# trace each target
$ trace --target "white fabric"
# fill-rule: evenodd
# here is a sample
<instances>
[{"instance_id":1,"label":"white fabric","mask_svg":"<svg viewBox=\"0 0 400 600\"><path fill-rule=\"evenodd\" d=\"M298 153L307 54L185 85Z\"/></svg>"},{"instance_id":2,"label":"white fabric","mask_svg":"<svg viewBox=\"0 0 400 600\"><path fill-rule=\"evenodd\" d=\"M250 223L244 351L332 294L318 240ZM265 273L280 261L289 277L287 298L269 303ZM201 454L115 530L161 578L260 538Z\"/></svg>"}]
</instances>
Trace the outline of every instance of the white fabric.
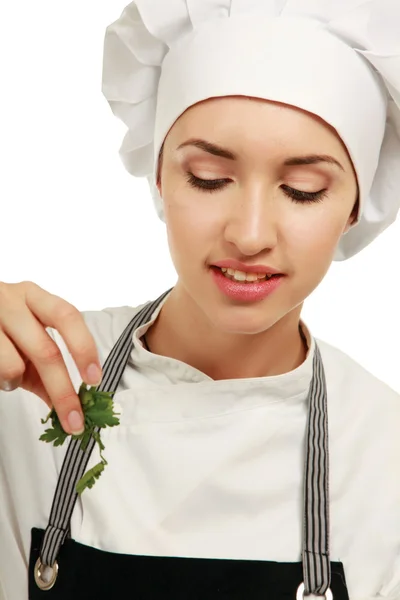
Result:
<instances>
[{"instance_id":1,"label":"white fabric","mask_svg":"<svg viewBox=\"0 0 400 600\"><path fill-rule=\"evenodd\" d=\"M315 340L302 320L310 348L305 362L290 373L272 377L215 381L181 361L148 353L137 340L159 315L160 305L148 323L134 332L135 346L114 401L121 414L121 426L104 431L105 455L109 464L94 488L85 492L75 508L72 520L72 537L80 543L118 553L288 561L301 562L303 466L307 408L305 400L311 377ZM400 396L341 351L318 339L327 379L329 421L331 528L331 560L343 562L351 600L400 599L400 480L398 470L400 451ZM55 448L38 440L45 427L39 422L49 410L39 398L22 390L0 393L0 576L4 600L24 600L27 596L27 569L31 527L46 528L53 496L67 446ZM121 307L83 313L104 362L120 334L140 307ZM60 346L76 391L81 383L79 372L58 332L48 329ZM99 459L95 451L88 467Z\"/></svg>"},{"instance_id":2,"label":"white fabric","mask_svg":"<svg viewBox=\"0 0 400 600\"><path fill-rule=\"evenodd\" d=\"M207 98L231 95L246 95L278 101L299 107L317 115L335 128L347 148L358 178L360 206L356 221L339 243L333 260L344 260L359 252L396 219L400 203L400 3L396 0L184 0L135 0L126 7L120 18L107 28L104 47L103 92L116 116L124 121L128 129L120 150L124 165L133 176L146 176L158 216L164 221L163 201L155 184L159 150L171 126L187 108Z\"/></svg>"}]
</instances>

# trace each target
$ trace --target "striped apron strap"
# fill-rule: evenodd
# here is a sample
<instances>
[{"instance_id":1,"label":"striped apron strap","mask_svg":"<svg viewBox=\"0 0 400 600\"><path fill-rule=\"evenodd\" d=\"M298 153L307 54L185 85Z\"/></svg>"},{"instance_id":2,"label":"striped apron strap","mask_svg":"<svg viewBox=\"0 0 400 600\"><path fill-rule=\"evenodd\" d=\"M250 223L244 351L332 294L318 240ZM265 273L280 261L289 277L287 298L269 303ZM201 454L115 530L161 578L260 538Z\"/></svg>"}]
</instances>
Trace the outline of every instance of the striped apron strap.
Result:
<instances>
[{"instance_id":1,"label":"striped apron strap","mask_svg":"<svg viewBox=\"0 0 400 600\"><path fill-rule=\"evenodd\" d=\"M69 533L70 527L70 522L76 501L78 496L75 490L76 483L83 475L96 441L92 437L86 450L82 452L80 440L71 440L63 462L54 497L49 520L43 540L40 552L40 561L43 566L53 566L56 560L61 547ZM103 379L97 389L101 391L116 392L133 347L132 334L135 329L149 320L152 314L172 289L172 288L160 296L157 300L148 303L135 315L121 335L107 358L103 367Z\"/></svg>"},{"instance_id":2,"label":"striped apron strap","mask_svg":"<svg viewBox=\"0 0 400 600\"><path fill-rule=\"evenodd\" d=\"M309 594L319 595L329 600L333 597L330 589L331 577L331 570L329 550L329 467L328 438L328 415L326 382L322 359L317 342L313 359L313 375L308 396L308 418L306 438L306 451L304 489L303 553L302 551L304 584L300 586L297 596L298 600Z\"/></svg>"}]
</instances>

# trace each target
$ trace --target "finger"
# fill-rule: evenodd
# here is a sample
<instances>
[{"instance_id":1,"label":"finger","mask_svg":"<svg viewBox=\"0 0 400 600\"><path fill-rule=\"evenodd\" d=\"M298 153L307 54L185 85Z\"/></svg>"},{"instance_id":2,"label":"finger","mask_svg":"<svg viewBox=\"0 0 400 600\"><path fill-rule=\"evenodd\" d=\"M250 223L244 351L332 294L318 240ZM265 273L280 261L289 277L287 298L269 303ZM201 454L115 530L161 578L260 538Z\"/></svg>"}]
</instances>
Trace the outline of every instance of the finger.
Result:
<instances>
[{"instance_id":1,"label":"finger","mask_svg":"<svg viewBox=\"0 0 400 600\"><path fill-rule=\"evenodd\" d=\"M80 311L73 305L56 295L47 292L35 284L27 288L26 303L28 307L45 327L50 327L57 330L62 337L85 383L93 385L99 385L101 381L102 371L96 343ZM98 370L93 374L88 372L92 364Z\"/></svg>"},{"instance_id":2,"label":"finger","mask_svg":"<svg viewBox=\"0 0 400 600\"><path fill-rule=\"evenodd\" d=\"M54 408L52 402L43 384L34 364L28 360L27 360L25 373L20 387L27 390L40 397L47 405L50 409Z\"/></svg>"},{"instance_id":3,"label":"finger","mask_svg":"<svg viewBox=\"0 0 400 600\"><path fill-rule=\"evenodd\" d=\"M41 398L51 410L52 406L51 401L47 393L33 364L25 356L21 356L17 349L4 332L0 330L0 389L3 391L14 391L20 387L35 394Z\"/></svg>"},{"instance_id":4,"label":"finger","mask_svg":"<svg viewBox=\"0 0 400 600\"><path fill-rule=\"evenodd\" d=\"M18 388L22 381L25 370L25 364L15 347L8 337L0 329L0 388L4 391L12 391Z\"/></svg>"},{"instance_id":5,"label":"finger","mask_svg":"<svg viewBox=\"0 0 400 600\"><path fill-rule=\"evenodd\" d=\"M59 348L33 314L28 309L25 304L16 302L12 309L7 309L6 319L2 318L4 332L22 352L34 365L53 406L57 413L63 428L68 433L82 433L84 426L83 415L80 400L73 386L66 366ZM3 377L7 380L11 377Z\"/></svg>"}]
</instances>

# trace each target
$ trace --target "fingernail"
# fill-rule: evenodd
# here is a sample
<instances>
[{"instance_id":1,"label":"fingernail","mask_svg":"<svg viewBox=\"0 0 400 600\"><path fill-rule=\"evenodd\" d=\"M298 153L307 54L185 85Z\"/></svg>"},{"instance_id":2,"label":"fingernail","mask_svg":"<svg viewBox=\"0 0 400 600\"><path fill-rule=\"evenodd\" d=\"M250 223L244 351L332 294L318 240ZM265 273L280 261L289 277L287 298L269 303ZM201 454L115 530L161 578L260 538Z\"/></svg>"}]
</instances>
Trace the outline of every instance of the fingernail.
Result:
<instances>
[{"instance_id":1,"label":"fingernail","mask_svg":"<svg viewBox=\"0 0 400 600\"><path fill-rule=\"evenodd\" d=\"M88 367L87 372L87 379L86 383L93 385L99 385L101 381L102 377L102 375L101 371L97 365L96 364L92 364Z\"/></svg>"},{"instance_id":2,"label":"fingernail","mask_svg":"<svg viewBox=\"0 0 400 600\"><path fill-rule=\"evenodd\" d=\"M73 435L79 435L83 433L84 431L84 424L82 415L78 412L78 411L75 410L71 411L68 417L68 423L71 431Z\"/></svg>"},{"instance_id":3,"label":"fingernail","mask_svg":"<svg viewBox=\"0 0 400 600\"><path fill-rule=\"evenodd\" d=\"M18 386L19 385L14 382L10 381L5 381L0 384L0 389L1 389L6 392L15 390Z\"/></svg>"}]
</instances>

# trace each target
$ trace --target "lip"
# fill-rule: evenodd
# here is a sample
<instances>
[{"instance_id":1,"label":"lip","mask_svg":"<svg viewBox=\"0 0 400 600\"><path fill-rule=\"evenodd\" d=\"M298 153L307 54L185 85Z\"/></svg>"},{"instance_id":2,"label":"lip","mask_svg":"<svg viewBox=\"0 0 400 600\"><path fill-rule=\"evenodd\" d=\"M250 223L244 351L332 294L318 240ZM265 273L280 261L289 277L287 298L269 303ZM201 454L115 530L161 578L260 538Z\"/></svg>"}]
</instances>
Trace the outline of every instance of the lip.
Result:
<instances>
[{"instance_id":1,"label":"lip","mask_svg":"<svg viewBox=\"0 0 400 600\"><path fill-rule=\"evenodd\" d=\"M212 264L217 267L229 268L248 273L253 273L276 274L283 274L282 272L274 268L267 265L247 265L236 260L232 259L225 259Z\"/></svg>"},{"instance_id":2,"label":"lip","mask_svg":"<svg viewBox=\"0 0 400 600\"><path fill-rule=\"evenodd\" d=\"M264 300L280 286L285 277L284 275L277 277L273 277L269 279L259 280L251 283L247 283L236 281L226 277L219 268L214 266L210 269L212 277L220 291L226 296L233 300L246 303Z\"/></svg>"}]
</instances>

